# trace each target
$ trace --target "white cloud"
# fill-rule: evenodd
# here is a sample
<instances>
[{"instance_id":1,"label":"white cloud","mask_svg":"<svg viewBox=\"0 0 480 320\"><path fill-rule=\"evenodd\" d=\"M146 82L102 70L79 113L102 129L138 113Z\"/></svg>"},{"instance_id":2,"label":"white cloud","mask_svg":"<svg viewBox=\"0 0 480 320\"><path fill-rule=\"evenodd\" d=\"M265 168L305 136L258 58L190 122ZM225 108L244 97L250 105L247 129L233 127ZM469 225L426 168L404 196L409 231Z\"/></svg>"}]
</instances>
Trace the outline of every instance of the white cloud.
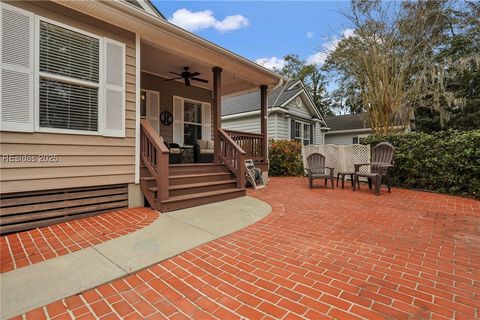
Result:
<instances>
[{"instance_id":1,"label":"white cloud","mask_svg":"<svg viewBox=\"0 0 480 320\"><path fill-rule=\"evenodd\" d=\"M322 65L325 61L328 55L327 53L323 52L318 52L308 57L307 56L306 63L310 65L313 64L318 65Z\"/></svg>"},{"instance_id":2,"label":"white cloud","mask_svg":"<svg viewBox=\"0 0 480 320\"><path fill-rule=\"evenodd\" d=\"M241 15L234 15L230 16L227 16L224 20L220 21L216 21L215 26L215 27L218 31L225 32L234 30L249 26L249 20L243 16Z\"/></svg>"},{"instance_id":3,"label":"white cloud","mask_svg":"<svg viewBox=\"0 0 480 320\"><path fill-rule=\"evenodd\" d=\"M310 39L314 37L314 32L310 31L309 30L306 34L307 39Z\"/></svg>"},{"instance_id":4,"label":"white cloud","mask_svg":"<svg viewBox=\"0 0 480 320\"><path fill-rule=\"evenodd\" d=\"M284 67L285 66L285 62L282 58L278 58L275 56L268 58L260 58L255 60L256 63L261 65L268 69L272 70L276 69L280 69Z\"/></svg>"},{"instance_id":5,"label":"white cloud","mask_svg":"<svg viewBox=\"0 0 480 320\"><path fill-rule=\"evenodd\" d=\"M241 15L233 15L225 17L223 20L217 20L214 16L214 11L208 10L193 12L183 8L174 12L172 16L169 20L172 23L176 25L192 32L209 28L213 28L221 32L227 32L249 26L249 20L245 17Z\"/></svg>"},{"instance_id":6,"label":"white cloud","mask_svg":"<svg viewBox=\"0 0 480 320\"><path fill-rule=\"evenodd\" d=\"M355 36L355 30L348 28L343 30L340 37L334 36L326 42L322 44L320 51L314 54L309 56L306 60L307 64L311 64L322 65L325 61L329 53L335 50L339 43L343 38L347 38Z\"/></svg>"}]
</instances>

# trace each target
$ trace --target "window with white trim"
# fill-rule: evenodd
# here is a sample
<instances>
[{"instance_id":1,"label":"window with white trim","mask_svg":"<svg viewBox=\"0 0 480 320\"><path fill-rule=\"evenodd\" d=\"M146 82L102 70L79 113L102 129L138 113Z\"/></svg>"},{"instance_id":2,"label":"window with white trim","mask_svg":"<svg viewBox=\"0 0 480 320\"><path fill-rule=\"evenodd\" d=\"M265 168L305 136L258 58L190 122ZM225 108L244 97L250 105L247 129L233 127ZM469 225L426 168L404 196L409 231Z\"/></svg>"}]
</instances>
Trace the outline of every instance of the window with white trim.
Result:
<instances>
[{"instance_id":1,"label":"window with white trim","mask_svg":"<svg viewBox=\"0 0 480 320\"><path fill-rule=\"evenodd\" d=\"M202 103L186 100L184 100L184 145L195 145L197 140L202 140Z\"/></svg>"},{"instance_id":2,"label":"window with white trim","mask_svg":"<svg viewBox=\"0 0 480 320\"><path fill-rule=\"evenodd\" d=\"M98 128L100 73L100 40L96 38L44 21L39 21L39 42L39 128L50 128L97 132Z\"/></svg>"},{"instance_id":3,"label":"window with white trim","mask_svg":"<svg viewBox=\"0 0 480 320\"><path fill-rule=\"evenodd\" d=\"M78 29L37 15L33 13L2 2L0 4L2 25L1 42L0 71L2 83L0 97L0 130L5 131L33 132L37 131L44 132L83 134L93 134L116 137L125 137L125 44Z\"/></svg>"},{"instance_id":4,"label":"window with white trim","mask_svg":"<svg viewBox=\"0 0 480 320\"><path fill-rule=\"evenodd\" d=\"M310 144L311 130L311 124L306 123L298 121L295 121L295 140L303 144L304 145L308 145Z\"/></svg>"}]
</instances>

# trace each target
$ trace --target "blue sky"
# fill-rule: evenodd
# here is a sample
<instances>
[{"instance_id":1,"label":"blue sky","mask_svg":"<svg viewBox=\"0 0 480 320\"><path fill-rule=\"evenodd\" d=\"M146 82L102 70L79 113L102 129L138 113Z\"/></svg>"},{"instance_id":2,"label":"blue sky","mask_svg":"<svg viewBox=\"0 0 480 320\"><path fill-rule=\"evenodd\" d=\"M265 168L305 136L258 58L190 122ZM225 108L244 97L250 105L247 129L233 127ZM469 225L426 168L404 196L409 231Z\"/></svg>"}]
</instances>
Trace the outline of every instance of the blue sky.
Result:
<instances>
[{"instance_id":1,"label":"blue sky","mask_svg":"<svg viewBox=\"0 0 480 320\"><path fill-rule=\"evenodd\" d=\"M347 10L349 3L345 1L217 1L154 1L160 11L171 21L211 41L245 57L263 64L268 67L281 66L282 62L281 58L288 53L296 53L308 61L321 64L327 52L335 46L335 42L344 34L350 32L348 23L340 12Z\"/></svg>"}]
</instances>

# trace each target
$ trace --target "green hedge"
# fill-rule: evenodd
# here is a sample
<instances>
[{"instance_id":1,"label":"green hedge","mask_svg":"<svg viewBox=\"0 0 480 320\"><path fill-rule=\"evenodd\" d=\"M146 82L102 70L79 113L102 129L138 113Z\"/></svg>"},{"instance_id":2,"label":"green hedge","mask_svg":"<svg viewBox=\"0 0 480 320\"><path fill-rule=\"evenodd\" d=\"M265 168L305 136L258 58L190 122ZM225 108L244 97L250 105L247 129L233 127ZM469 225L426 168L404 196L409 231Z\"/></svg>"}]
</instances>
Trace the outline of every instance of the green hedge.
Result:
<instances>
[{"instance_id":1,"label":"green hedge","mask_svg":"<svg viewBox=\"0 0 480 320\"><path fill-rule=\"evenodd\" d=\"M284 140L271 140L269 143L269 160L270 164L269 169L269 175L274 176L298 176L303 175L303 164L301 152L302 150L302 145L296 141Z\"/></svg>"},{"instance_id":2,"label":"green hedge","mask_svg":"<svg viewBox=\"0 0 480 320\"><path fill-rule=\"evenodd\" d=\"M480 199L480 130L462 132L458 131L443 131L430 134L417 132L384 136L375 135L362 139L360 143L375 145L384 141L391 143L395 148L394 168L392 172L395 185L421 189L430 191L455 195L467 195Z\"/></svg>"}]
</instances>

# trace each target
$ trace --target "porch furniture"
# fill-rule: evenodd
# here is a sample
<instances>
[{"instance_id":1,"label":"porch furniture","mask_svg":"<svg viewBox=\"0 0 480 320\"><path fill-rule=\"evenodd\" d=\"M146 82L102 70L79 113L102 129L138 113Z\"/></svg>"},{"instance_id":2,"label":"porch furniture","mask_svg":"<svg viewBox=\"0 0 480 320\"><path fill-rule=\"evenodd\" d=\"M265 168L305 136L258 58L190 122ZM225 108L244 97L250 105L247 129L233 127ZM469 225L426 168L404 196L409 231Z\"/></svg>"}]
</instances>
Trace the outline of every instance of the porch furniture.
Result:
<instances>
[{"instance_id":1,"label":"porch furniture","mask_svg":"<svg viewBox=\"0 0 480 320\"><path fill-rule=\"evenodd\" d=\"M344 183L347 176L350 176L351 183L353 189L354 177L355 172L338 172L337 175L336 185L338 188L340 178L341 180L341 186L343 190L344 188Z\"/></svg>"},{"instance_id":2,"label":"porch furniture","mask_svg":"<svg viewBox=\"0 0 480 320\"><path fill-rule=\"evenodd\" d=\"M176 164L181 163L181 152L180 147L178 144L174 143L166 143L167 146L169 150L169 163L172 164Z\"/></svg>"},{"instance_id":3,"label":"porch furniture","mask_svg":"<svg viewBox=\"0 0 480 320\"><path fill-rule=\"evenodd\" d=\"M311 153L307 158L308 168L309 186L311 190L313 187L313 179L325 179L325 188L329 179L331 183L331 188L334 189L334 168L324 166L326 162L325 156L319 153ZM329 169L328 173L326 169Z\"/></svg>"},{"instance_id":4,"label":"porch furniture","mask_svg":"<svg viewBox=\"0 0 480 320\"><path fill-rule=\"evenodd\" d=\"M380 191L381 184L383 177L385 177L388 189L388 192L391 192L391 183L390 178L388 175L388 170L394 165L392 165L394 154L394 147L390 144L386 142L383 142L373 147L372 152L372 158L371 163L355 164L355 172L354 177L353 190L355 190L357 184L359 189L360 187L359 177L364 177L368 179L369 189L372 189L372 181L375 185L375 195L379 195ZM370 173L366 173L360 172L360 168L363 166L370 166Z\"/></svg>"},{"instance_id":5,"label":"porch furniture","mask_svg":"<svg viewBox=\"0 0 480 320\"><path fill-rule=\"evenodd\" d=\"M197 143L195 147L195 162L202 163L209 163L213 162L214 156L214 141L212 140L197 140Z\"/></svg>"},{"instance_id":6,"label":"porch furniture","mask_svg":"<svg viewBox=\"0 0 480 320\"><path fill-rule=\"evenodd\" d=\"M181 147L180 148L181 162L184 163L189 163L193 162L194 158L193 153L194 146L190 145L185 145Z\"/></svg>"},{"instance_id":7,"label":"porch furniture","mask_svg":"<svg viewBox=\"0 0 480 320\"><path fill-rule=\"evenodd\" d=\"M265 183L261 169L255 167L254 161L252 159L248 159L246 160L245 161L246 170L247 182L252 186L253 186L255 190L265 187Z\"/></svg>"}]
</instances>

